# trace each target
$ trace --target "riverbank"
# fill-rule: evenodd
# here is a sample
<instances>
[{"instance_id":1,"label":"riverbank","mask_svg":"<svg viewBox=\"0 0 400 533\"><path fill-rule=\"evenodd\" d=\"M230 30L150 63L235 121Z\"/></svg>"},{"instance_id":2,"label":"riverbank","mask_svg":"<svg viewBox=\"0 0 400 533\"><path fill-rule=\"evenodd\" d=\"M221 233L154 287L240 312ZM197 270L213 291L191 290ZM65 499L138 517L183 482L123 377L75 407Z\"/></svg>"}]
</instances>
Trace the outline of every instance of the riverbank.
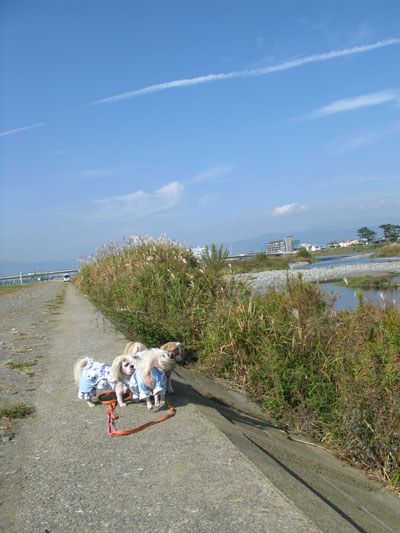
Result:
<instances>
[{"instance_id":1,"label":"riverbank","mask_svg":"<svg viewBox=\"0 0 400 533\"><path fill-rule=\"evenodd\" d=\"M300 274L304 282L322 283L343 280L343 278L357 277L367 275L383 275L391 272L400 273L400 260L394 259L389 260L382 260L382 262L367 263L348 265L325 267L311 269L307 268L296 268L286 271L269 271L235 275L235 279L247 281L255 292L259 294L264 294L269 287L284 287L287 277L292 278L297 278Z\"/></svg>"},{"instance_id":2,"label":"riverbank","mask_svg":"<svg viewBox=\"0 0 400 533\"><path fill-rule=\"evenodd\" d=\"M136 240L129 246L108 245L91 262L82 268L76 282L77 287L94 301L131 340L138 340L149 346L159 346L170 340L179 340L185 349L186 359L197 371L215 379L222 379L245 391L265 412L287 426L301 430L334 449L345 459L361 467L391 487L398 489L398 448L395 443L400 425L399 368L399 343L400 313L390 305L384 306L358 305L353 312L334 314L333 302L327 302L317 285L297 279L300 271L306 281L356 275L366 270L400 271L399 261L376 261L325 269L309 267L299 271L269 272L243 276L250 279L283 285L282 290L276 290L270 285L259 285L269 296L265 298L251 298L231 273L230 280L226 274L226 256L221 250L213 249L200 263L184 248L168 241ZM358 303L365 303L360 295Z\"/></svg>"}]
</instances>

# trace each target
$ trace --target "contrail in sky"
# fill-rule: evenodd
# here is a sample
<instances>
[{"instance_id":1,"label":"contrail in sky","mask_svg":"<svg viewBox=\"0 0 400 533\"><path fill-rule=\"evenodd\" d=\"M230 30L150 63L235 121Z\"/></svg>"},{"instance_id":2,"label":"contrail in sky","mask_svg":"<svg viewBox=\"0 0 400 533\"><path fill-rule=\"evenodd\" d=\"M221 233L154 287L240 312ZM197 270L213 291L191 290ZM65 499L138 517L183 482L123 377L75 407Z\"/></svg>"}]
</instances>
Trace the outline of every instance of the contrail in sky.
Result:
<instances>
[{"instance_id":1,"label":"contrail in sky","mask_svg":"<svg viewBox=\"0 0 400 533\"><path fill-rule=\"evenodd\" d=\"M17 133L31 129L41 127L45 125L46 124L42 122L31 126L24 127L11 130L3 132L0 133L0 136L4 136L13 134Z\"/></svg>"},{"instance_id":2,"label":"contrail in sky","mask_svg":"<svg viewBox=\"0 0 400 533\"><path fill-rule=\"evenodd\" d=\"M312 116L317 117L325 117L337 113L348 111L359 108L369 106L373 106L398 100L400 99L399 91L391 90L382 91L338 100L313 112Z\"/></svg>"},{"instance_id":3,"label":"contrail in sky","mask_svg":"<svg viewBox=\"0 0 400 533\"><path fill-rule=\"evenodd\" d=\"M198 77L176 80L148 86L137 90L126 92L92 102L91 105L116 102L121 100L174 88L201 84L215 81L260 76L301 66L305 64L324 61L339 57L347 56L397 44L400 44L400 38L385 39L369 45L358 46L351 48L327 52L320 54L315 54L301 58L285 62L277 65L266 67L236 71L228 73L210 74Z\"/></svg>"}]
</instances>

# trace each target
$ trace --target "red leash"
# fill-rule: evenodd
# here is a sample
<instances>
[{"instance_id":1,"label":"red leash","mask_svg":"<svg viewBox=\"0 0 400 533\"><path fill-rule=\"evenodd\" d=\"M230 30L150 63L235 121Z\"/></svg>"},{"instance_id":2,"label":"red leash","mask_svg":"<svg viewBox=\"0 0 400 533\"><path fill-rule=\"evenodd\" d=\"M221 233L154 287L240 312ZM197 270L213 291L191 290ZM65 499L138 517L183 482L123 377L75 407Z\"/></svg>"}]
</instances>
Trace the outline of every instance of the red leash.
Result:
<instances>
[{"instance_id":1,"label":"red leash","mask_svg":"<svg viewBox=\"0 0 400 533\"><path fill-rule=\"evenodd\" d=\"M99 402L103 404L108 404L108 409L106 414L107 418L107 434L111 436L119 436L128 435L142 430L149 426L154 424L159 423L171 417L175 414L175 410L170 404L168 400L168 392L166 395L166 404L169 409L169 413L165 415L158 420L150 421L142 425L132 429L124 430L116 430L113 424L113 420L115 420L119 418L117 414L113 411L118 403L114 392L111 400L100 399L105 396L110 396L110 393L105 393L98 397ZM129 392L128 395L124 395L124 399L128 399L130 396Z\"/></svg>"}]
</instances>

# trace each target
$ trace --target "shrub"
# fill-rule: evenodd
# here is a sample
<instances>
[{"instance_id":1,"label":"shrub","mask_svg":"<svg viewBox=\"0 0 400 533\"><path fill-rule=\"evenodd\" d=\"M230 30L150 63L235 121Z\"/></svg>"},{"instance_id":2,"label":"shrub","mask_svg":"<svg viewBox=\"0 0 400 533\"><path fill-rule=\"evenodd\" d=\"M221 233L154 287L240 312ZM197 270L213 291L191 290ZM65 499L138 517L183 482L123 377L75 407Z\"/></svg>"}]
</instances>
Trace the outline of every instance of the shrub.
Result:
<instances>
[{"instance_id":1,"label":"shrub","mask_svg":"<svg viewBox=\"0 0 400 533\"><path fill-rule=\"evenodd\" d=\"M90 295L93 299L106 314L114 319L127 335L148 345L156 346L178 338L185 346L188 353L194 353L202 326L213 316L220 301L225 299L238 284L233 281L227 280L224 273L226 252L213 245L204 252L201 262L193 256L192 252L176 242L165 239L134 238L121 244L113 244L100 250L93 259L91 264L86 264L81 270L77 281L80 289Z\"/></svg>"},{"instance_id":2,"label":"shrub","mask_svg":"<svg viewBox=\"0 0 400 533\"><path fill-rule=\"evenodd\" d=\"M304 248L300 248L297 253L297 256L303 258L311 258L312 256L310 252L305 248L303 247Z\"/></svg>"}]
</instances>

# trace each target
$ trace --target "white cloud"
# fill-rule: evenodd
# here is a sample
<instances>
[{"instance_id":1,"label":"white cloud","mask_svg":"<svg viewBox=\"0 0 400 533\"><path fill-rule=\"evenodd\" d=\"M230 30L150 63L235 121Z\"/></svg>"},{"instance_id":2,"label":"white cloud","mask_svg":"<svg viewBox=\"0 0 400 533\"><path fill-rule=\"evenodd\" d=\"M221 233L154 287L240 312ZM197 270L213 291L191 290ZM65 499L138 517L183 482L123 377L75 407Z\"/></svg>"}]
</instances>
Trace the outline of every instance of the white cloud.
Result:
<instances>
[{"instance_id":1,"label":"white cloud","mask_svg":"<svg viewBox=\"0 0 400 533\"><path fill-rule=\"evenodd\" d=\"M193 78L181 79L152 85L139 89L122 93L92 102L91 105L111 103L147 94L180 87L190 86L217 81L237 78L256 77L301 66L309 63L325 61L336 58L365 52L384 47L400 44L400 38L394 38L375 42L377 43L339 50L335 50L319 54L315 54L301 58L285 62L274 66L215 74L210 74Z\"/></svg>"},{"instance_id":2,"label":"white cloud","mask_svg":"<svg viewBox=\"0 0 400 533\"><path fill-rule=\"evenodd\" d=\"M213 167L203 172L196 175L192 178L190 180L191 183L197 183L209 181L216 179L231 172L233 169L232 165L225 164L227 165L221 165Z\"/></svg>"},{"instance_id":3,"label":"white cloud","mask_svg":"<svg viewBox=\"0 0 400 533\"><path fill-rule=\"evenodd\" d=\"M328 105L315 110L312 114L313 117L320 118L334 114L353 110L364 107L373 106L399 100L399 92L392 90L383 91L337 100Z\"/></svg>"},{"instance_id":4,"label":"white cloud","mask_svg":"<svg viewBox=\"0 0 400 533\"><path fill-rule=\"evenodd\" d=\"M28 130L36 128L45 126L45 123L42 122L31 126L28 126L11 130L3 132L0 133L0 136L5 136L17 133Z\"/></svg>"},{"instance_id":5,"label":"white cloud","mask_svg":"<svg viewBox=\"0 0 400 533\"><path fill-rule=\"evenodd\" d=\"M140 190L136 192L121 196L116 196L98 200L94 202L99 208L96 217L106 219L124 219L122 218L136 219L144 217L157 212L163 211L175 206L179 201L182 195L184 188L181 183L176 181L170 183L159 189L149 193Z\"/></svg>"},{"instance_id":6,"label":"white cloud","mask_svg":"<svg viewBox=\"0 0 400 533\"><path fill-rule=\"evenodd\" d=\"M280 216L292 214L304 211L307 209L307 205L303 205L299 206L297 202L293 203L280 206L278 206L273 210L272 215L273 216Z\"/></svg>"}]
</instances>

